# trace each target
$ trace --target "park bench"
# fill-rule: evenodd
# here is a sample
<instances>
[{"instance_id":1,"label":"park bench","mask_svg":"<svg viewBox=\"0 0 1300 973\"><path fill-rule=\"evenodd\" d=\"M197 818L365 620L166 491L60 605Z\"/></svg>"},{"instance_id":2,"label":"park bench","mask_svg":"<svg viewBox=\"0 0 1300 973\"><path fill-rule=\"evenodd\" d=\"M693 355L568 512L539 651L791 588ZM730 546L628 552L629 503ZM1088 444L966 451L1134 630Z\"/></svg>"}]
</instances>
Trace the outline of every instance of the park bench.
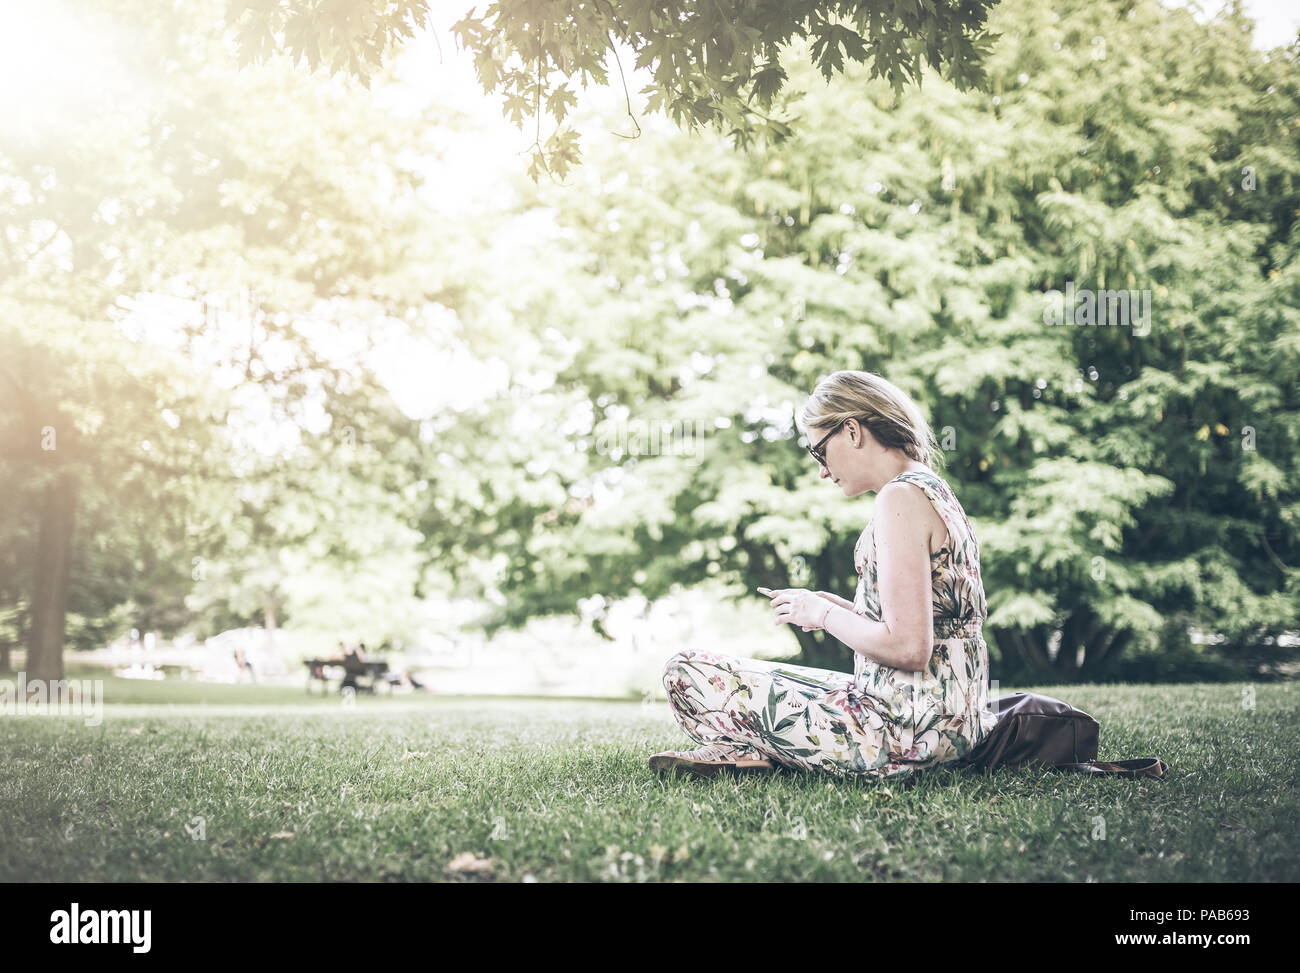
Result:
<instances>
[{"instance_id":1,"label":"park bench","mask_svg":"<svg viewBox=\"0 0 1300 973\"><path fill-rule=\"evenodd\" d=\"M306 686L307 692L311 693L313 685L319 681L322 686L323 692L327 692L330 679L338 677L340 691L349 680L358 692L375 693L377 684L381 682L388 686L390 693L392 688L391 681L388 677L388 663L381 661L365 661L315 658L303 660L308 674ZM327 670L342 670L342 677L331 675Z\"/></svg>"}]
</instances>

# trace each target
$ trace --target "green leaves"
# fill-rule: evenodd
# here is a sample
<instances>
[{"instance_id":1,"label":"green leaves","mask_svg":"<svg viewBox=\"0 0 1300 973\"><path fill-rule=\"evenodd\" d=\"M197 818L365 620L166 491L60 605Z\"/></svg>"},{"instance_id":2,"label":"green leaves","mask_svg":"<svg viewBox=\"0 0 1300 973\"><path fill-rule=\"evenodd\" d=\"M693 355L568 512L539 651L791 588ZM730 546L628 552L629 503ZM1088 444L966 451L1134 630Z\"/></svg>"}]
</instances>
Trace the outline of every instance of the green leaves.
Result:
<instances>
[{"instance_id":1,"label":"green leaves","mask_svg":"<svg viewBox=\"0 0 1300 973\"><path fill-rule=\"evenodd\" d=\"M994 0L976 0L956 6L897 0L854 10L856 28L830 20L842 9L837 0L797 0L779 5L688 0L667 13L656 0L627 0L577 5L540 4L532 0L496 0L479 16L472 10L450 28L462 48L471 51L482 89L502 96L506 115L522 128L534 112L542 111L559 124L575 106L577 94L566 86L572 81L607 83L604 64L614 37L632 48L635 68L651 69L655 80L645 91L644 112L664 108L676 123L691 130L711 126L743 150L762 138L778 143L793 135L793 118L766 118L749 108L754 101L766 112L774 104L788 77L775 52L807 34L804 24L814 23L811 57L827 81L850 63L871 63L872 76L887 77L899 91L906 81L919 80L922 63L950 69L960 84L982 78L982 29ZM393 46L410 36L427 11L425 0L348 0L322 7L317 0L281 0L256 6L233 0L229 14L242 50L257 60L281 50L314 66L326 62L366 84ZM564 139L553 150L535 147L529 175L566 173L577 154ZM506 70L509 63L520 63L522 70Z\"/></svg>"},{"instance_id":2,"label":"green leaves","mask_svg":"<svg viewBox=\"0 0 1300 973\"><path fill-rule=\"evenodd\" d=\"M778 64L769 64L757 72L754 76L751 90L750 99L757 98L760 105L765 109L770 109L773 100L788 79L785 70Z\"/></svg>"},{"instance_id":3,"label":"green leaves","mask_svg":"<svg viewBox=\"0 0 1300 973\"><path fill-rule=\"evenodd\" d=\"M452 27L507 116L528 132L530 177L516 215L477 214L472 226L430 215L401 159L431 131L384 119L364 93L289 72L289 58L238 74L220 59L221 36L196 38L180 14L137 9L152 44L141 63L205 63L158 86L168 97L139 129L95 124L58 151L13 152L0 195L11 247L0 258L14 347L61 364L11 367L36 405L68 416L101 463L146 481L143 442L204 469L255 459L222 451L213 417L232 406L129 372L80 347L117 297L175 277L196 290L227 288L252 268L273 296L269 319L248 324L228 357L277 419L295 422L318 391L335 429L353 429L358 449L335 451L324 434L307 451L330 475L294 474L241 497L226 534L250 539L228 559L258 581L286 569L257 549L255 538L340 563L375 565L352 512L321 502L321 530L302 497L359 492L396 550L417 526L436 590L441 566L472 594L510 594L491 618L514 623L593 594L660 596L713 577L736 588L805 585L851 595L852 546L871 511L828 490L802 451L791 418L818 378L839 367L881 371L913 394L933 422L949 479L976 523L1001 660L1064 632L1089 659L1121 631L1155 639L1153 618L1227 628L1249 607L1259 624L1282 630L1296 583L1300 422L1300 206L1293 60L1252 55L1247 39L1149 4L1126 15L1082 1L1005 0L989 20L1004 35L986 64L995 91L962 91L984 8L968 6L963 28L948 5L881 0L836 21L828 4L767 5L685 4L679 21L649 3L568 5L512 0ZM477 355L502 358L518 381L479 414L460 414L429 443L410 431L376 384L352 385L300 334L274 320L320 303L387 326L436 301ZM368 77L413 30L420 4L282 1L228 7L244 59L288 51L309 67ZM586 105L574 78L600 78L609 37L624 37L652 81L630 97L633 112L664 110L684 128L679 137L601 141L585 174L575 115ZM1151 290L1152 329L1045 325L1044 298L1070 281L1078 288ZM583 424L664 419L690 430L694 454L600 450ZM87 533L106 557L132 529L106 519L128 496L108 477ZM793 633L810 664L847 668L848 650L817 633ZM384 584L403 589L414 572L398 556ZM540 221L556 231L526 246L517 228ZM286 602L324 611L327 596L298 590ZM14 551L30 547L30 529L10 525ZM202 510L229 513L211 483ZM15 509L32 510L37 494L15 489ZM179 425L160 427L155 390ZM621 492L616 503L595 503L596 485ZM932 72L936 48L952 70L947 81ZM72 317L38 332L52 306ZM761 155L727 151L733 145L769 142ZM294 350L287 364L264 352L281 342ZM509 563L500 578L479 567L499 556ZM605 130L629 130L621 103ZM930 72L925 90L893 88ZM1089 44L1103 30L1108 62Z\"/></svg>"},{"instance_id":4,"label":"green leaves","mask_svg":"<svg viewBox=\"0 0 1300 973\"><path fill-rule=\"evenodd\" d=\"M795 432L781 423L822 376L839 367L886 373L920 400L941 443L945 474L975 522L991 614L989 632L1004 673L1025 659L1062 680L1097 671L1158 644L1157 618L1219 630L1234 624L1219 607L1246 590L1261 622L1285 631L1275 598L1295 586L1297 448L1300 275L1291 216L1299 207L1293 95L1279 74L1226 76L1209 92L1179 63L1198 44L1204 57L1265 67L1243 37L1198 26L1189 17L1138 6L1132 19L1090 4L1012 0L997 7L990 25L1003 35L987 67L998 97L937 77L897 98L829 25L781 62L760 56L738 90L753 118L726 108L717 81L663 102L676 118L721 119L734 139L790 90L806 90L795 137L755 158L724 153L715 138L639 146L637 163L602 145L598 172L622 172L616 190L552 188L574 236L573 260L596 278L558 330L583 337L584 351L560 380L587 390L598 418L605 408L717 418L727 424L702 439L697 470L671 456L603 457L594 464L628 485L623 517L579 523L566 539L592 561L586 582L654 597L715 574L742 588L791 585L796 563L809 575L798 585L852 595L851 549L870 511L829 494L799 461ZM1045 298L1070 280L1081 289L1151 288L1152 332L1141 337L1130 327L1051 327L1044 323ZM1241 159L1246 137L1277 172L1267 207L1226 166ZM846 669L853 659L841 645L794 631L806 664ZM843 79L828 85L812 46L843 61ZM887 27L866 14L852 31L868 39ZM1109 61L1097 63L1090 39L1104 30ZM1045 648L1060 637L1070 645L1053 663ZM669 78L680 64L668 56L654 62ZM1223 106L1273 105L1256 116ZM706 373L687 368L696 355L709 361ZM1196 125L1170 126L1171 111Z\"/></svg>"},{"instance_id":5,"label":"green leaves","mask_svg":"<svg viewBox=\"0 0 1300 973\"><path fill-rule=\"evenodd\" d=\"M823 23L814 28L812 51L813 57L823 76L829 81L833 75L843 71L845 55L859 63L866 59L867 50L864 40L858 34L842 25Z\"/></svg>"}]
</instances>

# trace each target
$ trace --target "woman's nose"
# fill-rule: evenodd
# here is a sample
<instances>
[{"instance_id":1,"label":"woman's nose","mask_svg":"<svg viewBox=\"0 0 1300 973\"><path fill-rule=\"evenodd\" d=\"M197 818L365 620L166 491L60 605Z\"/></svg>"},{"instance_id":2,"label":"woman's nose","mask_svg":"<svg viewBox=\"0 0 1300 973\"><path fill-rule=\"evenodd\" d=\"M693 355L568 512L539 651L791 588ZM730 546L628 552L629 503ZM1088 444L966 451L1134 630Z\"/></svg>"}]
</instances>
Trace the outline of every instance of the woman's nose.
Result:
<instances>
[{"instance_id":1,"label":"woman's nose","mask_svg":"<svg viewBox=\"0 0 1300 973\"><path fill-rule=\"evenodd\" d=\"M830 476L828 468L824 464L820 466L820 477L824 479Z\"/></svg>"}]
</instances>

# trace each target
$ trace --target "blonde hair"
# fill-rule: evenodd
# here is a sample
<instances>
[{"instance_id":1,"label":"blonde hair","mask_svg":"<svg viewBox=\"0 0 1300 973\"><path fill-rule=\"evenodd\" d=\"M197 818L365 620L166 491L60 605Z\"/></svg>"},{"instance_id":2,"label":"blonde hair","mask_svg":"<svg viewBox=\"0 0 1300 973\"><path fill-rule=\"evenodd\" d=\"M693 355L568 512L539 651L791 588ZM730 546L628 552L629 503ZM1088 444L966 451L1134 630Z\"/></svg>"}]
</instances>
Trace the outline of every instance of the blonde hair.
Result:
<instances>
[{"instance_id":1,"label":"blonde hair","mask_svg":"<svg viewBox=\"0 0 1300 973\"><path fill-rule=\"evenodd\" d=\"M856 418L884 447L897 449L935 471L944 458L930 425L916 402L894 384L877 374L856 370L839 370L821 379L805 403L797 419L801 432L807 435L809 426L828 429L845 419Z\"/></svg>"}]
</instances>

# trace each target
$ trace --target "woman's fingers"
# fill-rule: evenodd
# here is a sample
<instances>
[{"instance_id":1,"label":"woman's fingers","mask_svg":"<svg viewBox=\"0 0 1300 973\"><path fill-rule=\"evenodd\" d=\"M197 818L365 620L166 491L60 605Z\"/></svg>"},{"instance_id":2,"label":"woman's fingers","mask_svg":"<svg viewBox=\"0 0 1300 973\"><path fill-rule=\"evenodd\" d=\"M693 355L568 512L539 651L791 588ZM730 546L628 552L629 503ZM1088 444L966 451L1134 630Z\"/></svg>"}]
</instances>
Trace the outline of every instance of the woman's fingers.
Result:
<instances>
[{"instance_id":1,"label":"woman's fingers","mask_svg":"<svg viewBox=\"0 0 1300 973\"><path fill-rule=\"evenodd\" d=\"M778 589L771 592L771 607L778 613L773 625L779 625L792 620L795 614L794 601L798 593L805 589ZM810 631L807 627L802 626L804 631Z\"/></svg>"},{"instance_id":2,"label":"woman's fingers","mask_svg":"<svg viewBox=\"0 0 1300 973\"><path fill-rule=\"evenodd\" d=\"M789 621L793 618L794 612L792 589L783 589L774 592L771 606L778 614L773 624L779 625Z\"/></svg>"}]
</instances>

